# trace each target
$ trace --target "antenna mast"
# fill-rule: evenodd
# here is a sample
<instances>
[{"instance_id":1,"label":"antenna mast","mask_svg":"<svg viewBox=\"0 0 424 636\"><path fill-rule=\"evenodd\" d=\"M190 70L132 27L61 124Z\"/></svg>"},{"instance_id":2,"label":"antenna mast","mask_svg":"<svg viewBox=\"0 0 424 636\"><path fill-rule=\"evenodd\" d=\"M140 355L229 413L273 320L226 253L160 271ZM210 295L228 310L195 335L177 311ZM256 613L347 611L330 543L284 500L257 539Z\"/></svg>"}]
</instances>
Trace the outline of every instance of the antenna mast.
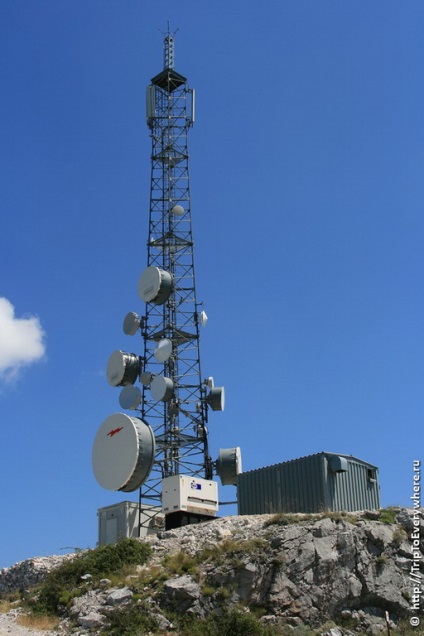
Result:
<instances>
[{"instance_id":1,"label":"antenna mast","mask_svg":"<svg viewBox=\"0 0 424 636\"><path fill-rule=\"evenodd\" d=\"M130 492L140 487L140 525L151 526L152 519L162 509L167 510L162 497L173 496L174 486L162 486L162 480L175 477L180 485L188 475L191 479L189 488L217 488L212 480L214 467L223 485L234 484L241 469L240 449L221 449L219 458L213 463L209 453L207 424L210 409L221 412L224 408L224 387L215 387L212 377L203 378L201 371L199 342L201 329L206 325L207 317L196 297L189 172L188 133L194 122L194 90L188 87L187 79L174 70L174 37L169 30L164 36L164 69L152 79L147 89L147 123L152 141L149 221L147 248L147 265L138 282L138 295L145 304L144 316L131 311L125 318L123 328L126 335L142 334L143 356L116 350L109 359L107 377L110 385L123 387L120 397L121 407L132 411L135 416L118 413L107 419L98 431L93 451L93 467L97 479L105 488Z\"/></svg>"},{"instance_id":2,"label":"antenna mast","mask_svg":"<svg viewBox=\"0 0 424 636\"><path fill-rule=\"evenodd\" d=\"M174 35L178 32L178 28L173 34L170 33L169 22L168 23L168 29L167 33L164 38L164 69L174 69Z\"/></svg>"},{"instance_id":3,"label":"antenna mast","mask_svg":"<svg viewBox=\"0 0 424 636\"><path fill-rule=\"evenodd\" d=\"M162 478L182 473L208 479L212 479L212 461L209 455L207 427L210 394L217 396L212 407L222 411L224 390L210 387L201 375L199 343L199 332L206 319L205 313L201 311L196 296L189 176L188 132L194 122L194 90L188 87L187 79L174 70L174 39L169 30L164 39L164 70L153 78L147 89L147 123L151 131L152 151L148 251L147 266L170 274L172 278L172 290L164 302L147 302L143 329L145 369L156 375L148 388L146 384L143 389L142 416L153 427L157 443L157 456L151 478L144 485L144 497L158 499L159 483ZM158 401L153 394L158 377L165 378L170 390Z\"/></svg>"}]
</instances>

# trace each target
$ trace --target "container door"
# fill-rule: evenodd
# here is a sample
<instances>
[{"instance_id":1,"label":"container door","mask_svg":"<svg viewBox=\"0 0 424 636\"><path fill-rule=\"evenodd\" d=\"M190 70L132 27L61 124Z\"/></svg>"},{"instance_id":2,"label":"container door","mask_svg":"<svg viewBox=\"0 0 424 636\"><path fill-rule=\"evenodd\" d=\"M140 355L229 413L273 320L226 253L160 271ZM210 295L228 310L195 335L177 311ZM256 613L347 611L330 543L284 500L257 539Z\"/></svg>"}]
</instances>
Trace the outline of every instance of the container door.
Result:
<instances>
[{"instance_id":1,"label":"container door","mask_svg":"<svg viewBox=\"0 0 424 636\"><path fill-rule=\"evenodd\" d=\"M118 538L118 517L113 517L106 520L106 543L108 544L117 542Z\"/></svg>"}]
</instances>

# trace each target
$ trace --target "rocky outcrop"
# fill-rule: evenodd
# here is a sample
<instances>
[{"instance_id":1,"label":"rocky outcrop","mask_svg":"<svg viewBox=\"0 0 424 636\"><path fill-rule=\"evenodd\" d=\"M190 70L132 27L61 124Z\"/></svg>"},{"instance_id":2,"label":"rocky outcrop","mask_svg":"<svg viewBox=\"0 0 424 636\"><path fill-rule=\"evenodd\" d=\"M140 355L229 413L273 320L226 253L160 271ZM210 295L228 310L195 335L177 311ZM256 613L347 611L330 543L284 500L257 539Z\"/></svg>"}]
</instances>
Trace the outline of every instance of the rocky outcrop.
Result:
<instances>
[{"instance_id":1,"label":"rocky outcrop","mask_svg":"<svg viewBox=\"0 0 424 636\"><path fill-rule=\"evenodd\" d=\"M193 614L202 617L213 611L232 607L261 608L263 622L283 624L287 630L304 624L317 628L330 620L341 626L349 622L349 629L332 627L322 633L333 636L361 633L376 634L386 630L385 611L389 612L393 628L400 618L410 616L412 553L411 549L412 511L399 510L394 524L383 523L376 512L341 515L267 515L228 517L164 532L147 538L153 549L153 555L147 565L139 567L139 571L127 579L124 587L111 588L109 579L103 579L97 588L74 600L70 612L71 617L84 630L96 630L102 627L111 608L139 601L141 581L147 581L142 588L143 596L157 622L166 631L172 627L165 615L169 610ZM14 579L17 587L28 587L35 579L40 580L40 564L34 569L35 559L0 572L0 589L11 590ZM424 521L420 514L420 551L424 555ZM180 572L176 564L171 571L167 564L172 555L179 555ZM168 577L160 585L152 585L155 572ZM29 573L30 583L23 580L25 571ZM43 563L45 572L52 563Z\"/></svg>"},{"instance_id":2,"label":"rocky outcrop","mask_svg":"<svg viewBox=\"0 0 424 636\"><path fill-rule=\"evenodd\" d=\"M293 516L263 516L230 518L212 522L199 529L190 527L159 534L157 538L151 539L157 553L181 550L193 555L204 549L211 551L211 561L206 560L201 571L200 580L215 591L206 599L202 598L194 581L186 576L172 581L171 589L165 586L161 603L165 606L173 601L177 589L182 602L185 590L191 593L184 599L185 611L194 608L197 614L223 605L222 595L225 589L225 605L242 604L264 608L272 616L293 625L304 623L316 627L331 619L336 621L342 618L366 627L368 621L370 627L388 611L395 620L409 613L411 591L410 570L411 563L410 516L403 511L398 517L398 523L388 525L363 515L358 519L340 515L285 525ZM424 525L421 519L421 550L424 555Z\"/></svg>"},{"instance_id":3,"label":"rocky outcrop","mask_svg":"<svg viewBox=\"0 0 424 636\"><path fill-rule=\"evenodd\" d=\"M12 566L0 570L0 595L4 595L15 591L25 592L42 581L51 570L57 567L65 560L73 558L75 554L69 554L65 555L55 555L47 557L36 557L23 561L19 562Z\"/></svg>"}]
</instances>

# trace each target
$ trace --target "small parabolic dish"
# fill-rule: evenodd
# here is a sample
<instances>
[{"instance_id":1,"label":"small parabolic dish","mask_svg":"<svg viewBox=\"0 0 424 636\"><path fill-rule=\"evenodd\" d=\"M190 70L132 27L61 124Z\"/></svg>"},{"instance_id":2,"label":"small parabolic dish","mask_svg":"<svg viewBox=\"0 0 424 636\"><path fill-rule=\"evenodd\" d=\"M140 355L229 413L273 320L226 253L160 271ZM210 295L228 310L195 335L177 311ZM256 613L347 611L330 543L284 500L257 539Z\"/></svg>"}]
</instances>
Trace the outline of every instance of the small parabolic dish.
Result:
<instances>
[{"instance_id":1,"label":"small parabolic dish","mask_svg":"<svg viewBox=\"0 0 424 636\"><path fill-rule=\"evenodd\" d=\"M181 205L177 204L172 209L172 213L176 216L180 216L184 215L184 209Z\"/></svg>"},{"instance_id":2,"label":"small parabolic dish","mask_svg":"<svg viewBox=\"0 0 424 636\"><path fill-rule=\"evenodd\" d=\"M155 376L151 382L151 386L150 387L152 398L157 401L161 401L165 402L171 399L173 395L174 390L173 381L169 378L161 376Z\"/></svg>"},{"instance_id":3,"label":"small parabolic dish","mask_svg":"<svg viewBox=\"0 0 424 636\"><path fill-rule=\"evenodd\" d=\"M106 373L107 379L110 385L115 386L124 386L135 383L140 371L140 361L138 356L133 353L127 353L120 350L116 350L110 355L107 366Z\"/></svg>"},{"instance_id":4,"label":"small parabolic dish","mask_svg":"<svg viewBox=\"0 0 424 636\"><path fill-rule=\"evenodd\" d=\"M92 464L95 477L100 486L108 490L130 492L139 488L149 475L154 461L155 453L155 441L153 431L143 420L120 413L115 413L107 418L100 427L95 438L92 453Z\"/></svg>"},{"instance_id":5,"label":"small parabolic dish","mask_svg":"<svg viewBox=\"0 0 424 636\"><path fill-rule=\"evenodd\" d=\"M134 410L139 406L142 400L142 394L139 388L132 385L128 385L123 388L120 394L119 399L120 406L124 409Z\"/></svg>"},{"instance_id":6,"label":"small parabolic dish","mask_svg":"<svg viewBox=\"0 0 424 636\"><path fill-rule=\"evenodd\" d=\"M225 406L225 392L224 387L212 387L209 394L206 399L209 404L214 411L223 411Z\"/></svg>"},{"instance_id":7,"label":"small parabolic dish","mask_svg":"<svg viewBox=\"0 0 424 636\"><path fill-rule=\"evenodd\" d=\"M158 305L163 304L168 298L172 289L172 277L170 273L155 266L150 266L141 274L138 284L138 293L140 298L146 303L151 302Z\"/></svg>"},{"instance_id":8,"label":"small parabolic dish","mask_svg":"<svg viewBox=\"0 0 424 636\"><path fill-rule=\"evenodd\" d=\"M242 464L240 447L234 447L236 448L220 449L218 458L216 462L216 470L223 486L228 485L236 485L237 481L237 475L242 472Z\"/></svg>"},{"instance_id":9,"label":"small parabolic dish","mask_svg":"<svg viewBox=\"0 0 424 636\"><path fill-rule=\"evenodd\" d=\"M145 386L149 385L151 382L154 376L152 373L144 371L140 375L140 382Z\"/></svg>"},{"instance_id":10,"label":"small parabolic dish","mask_svg":"<svg viewBox=\"0 0 424 636\"><path fill-rule=\"evenodd\" d=\"M126 335L135 335L140 328L141 320L139 316L134 312L129 312L124 319L123 326L123 330Z\"/></svg>"},{"instance_id":11,"label":"small parabolic dish","mask_svg":"<svg viewBox=\"0 0 424 636\"><path fill-rule=\"evenodd\" d=\"M206 384L210 389L213 388L214 388L214 378L211 376L209 376L206 380Z\"/></svg>"},{"instance_id":12,"label":"small parabolic dish","mask_svg":"<svg viewBox=\"0 0 424 636\"><path fill-rule=\"evenodd\" d=\"M168 339L161 339L158 343L156 348L154 352L154 357L160 362L164 362L168 360L172 353L172 342Z\"/></svg>"}]
</instances>

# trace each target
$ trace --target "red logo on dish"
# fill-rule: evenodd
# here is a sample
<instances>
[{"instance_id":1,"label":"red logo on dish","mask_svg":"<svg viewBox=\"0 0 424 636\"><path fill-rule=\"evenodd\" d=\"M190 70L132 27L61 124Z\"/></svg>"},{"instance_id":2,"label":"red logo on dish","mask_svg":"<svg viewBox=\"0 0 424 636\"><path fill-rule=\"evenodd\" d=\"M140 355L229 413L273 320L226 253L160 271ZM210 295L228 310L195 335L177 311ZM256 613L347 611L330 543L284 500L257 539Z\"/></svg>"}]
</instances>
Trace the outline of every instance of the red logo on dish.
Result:
<instances>
[{"instance_id":1,"label":"red logo on dish","mask_svg":"<svg viewBox=\"0 0 424 636\"><path fill-rule=\"evenodd\" d=\"M108 436L112 437L118 433L122 430L123 430L123 427L119 427L121 428L114 429L110 431L107 435Z\"/></svg>"}]
</instances>

